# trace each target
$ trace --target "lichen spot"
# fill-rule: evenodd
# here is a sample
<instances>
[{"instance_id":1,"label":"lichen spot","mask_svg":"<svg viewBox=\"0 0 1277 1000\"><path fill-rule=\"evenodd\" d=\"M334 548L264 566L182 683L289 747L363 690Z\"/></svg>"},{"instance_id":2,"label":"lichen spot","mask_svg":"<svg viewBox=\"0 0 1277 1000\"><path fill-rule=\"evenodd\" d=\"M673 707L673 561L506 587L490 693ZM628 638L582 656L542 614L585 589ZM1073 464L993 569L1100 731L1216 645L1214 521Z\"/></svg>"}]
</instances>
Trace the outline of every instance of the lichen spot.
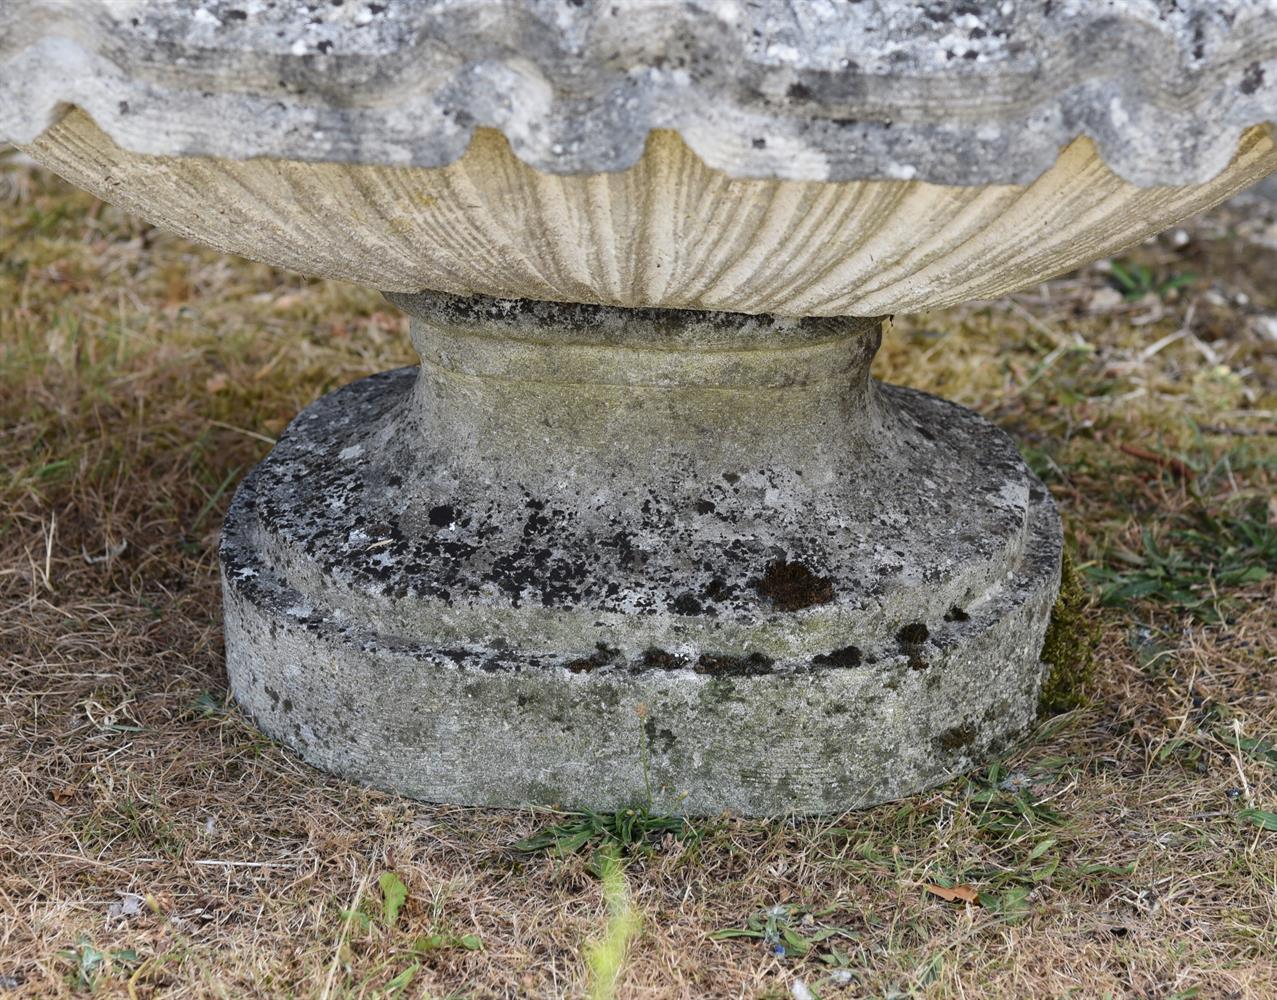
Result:
<instances>
[{"instance_id":1,"label":"lichen spot","mask_svg":"<svg viewBox=\"0 0 1277 1000\"><path fill-rule=\"evenodd\" d=\"M818 575L802 563L778 559L769 563L763 575L752 583L761 596L767 599L780 611L791 612L831 602L834 597L833 580Z\"/></svg>"}]
</instances>

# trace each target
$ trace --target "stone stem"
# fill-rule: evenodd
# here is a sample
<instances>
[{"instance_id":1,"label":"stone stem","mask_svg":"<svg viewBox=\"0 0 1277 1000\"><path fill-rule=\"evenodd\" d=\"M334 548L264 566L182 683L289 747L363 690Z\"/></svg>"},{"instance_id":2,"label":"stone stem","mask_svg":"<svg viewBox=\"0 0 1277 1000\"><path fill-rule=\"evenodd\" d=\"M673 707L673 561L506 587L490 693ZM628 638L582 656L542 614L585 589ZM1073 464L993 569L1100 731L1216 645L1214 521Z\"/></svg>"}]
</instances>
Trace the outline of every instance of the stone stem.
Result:
<instances>
[{"instance_id":1,"label":"stone stem","mask_svg":"<svg viewBox=\"0 0 1277 1000\"><path fill-rule=\"evenodd\" d=\"M870 363L880 343L880 320L873 318L792 319L670 310L633 310L580 305L392 294L387 298L412 316L412 338L423 362L410 414L400 417L421 438L431 464L484 480L518 480L526 486L554 490L569 481L616 484L629 477L645 483L671 476L712 476L781 467L797 475L828 479L839 466L865 458L881 438L883 415L869 377Z\"/></svg>"}]
</instances>

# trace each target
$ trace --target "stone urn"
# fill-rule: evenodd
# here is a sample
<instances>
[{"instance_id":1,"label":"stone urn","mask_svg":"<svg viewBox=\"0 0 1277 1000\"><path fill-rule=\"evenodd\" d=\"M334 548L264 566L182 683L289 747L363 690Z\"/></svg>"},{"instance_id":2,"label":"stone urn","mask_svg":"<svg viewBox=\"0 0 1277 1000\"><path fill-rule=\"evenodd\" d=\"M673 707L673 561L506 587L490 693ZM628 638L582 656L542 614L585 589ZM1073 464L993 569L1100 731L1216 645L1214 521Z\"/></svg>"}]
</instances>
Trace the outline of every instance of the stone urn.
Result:
<instances>
[{"instance_id":1,"label":"stone urn","mask_svg":"<svg viewBox=\"0 0 1277 1000\"><path fill-rule=\"evenodd\" d=\"M128 3L10 0L0 8L0 136L72 182L181 235L278 266L373 285L410 316L421 365L356 381L307 407L235 493L221 544L228 677L235 697L261 728L319 767L426 800L505 806L544 802L603 811L636 805L667 813L813 813L867 806L929 787L986 760L1032 723L1044 670L1039 654L1058 587L1062 532L1057 509L1008 436L968 409L869 377L885 317L1004 294L1114 252L1215 203L1277 167L1270 129L1277 76L1277 16L1257 2L854 3L690 0L263 3L259 0Z\"/></svg>"}]
</instances>

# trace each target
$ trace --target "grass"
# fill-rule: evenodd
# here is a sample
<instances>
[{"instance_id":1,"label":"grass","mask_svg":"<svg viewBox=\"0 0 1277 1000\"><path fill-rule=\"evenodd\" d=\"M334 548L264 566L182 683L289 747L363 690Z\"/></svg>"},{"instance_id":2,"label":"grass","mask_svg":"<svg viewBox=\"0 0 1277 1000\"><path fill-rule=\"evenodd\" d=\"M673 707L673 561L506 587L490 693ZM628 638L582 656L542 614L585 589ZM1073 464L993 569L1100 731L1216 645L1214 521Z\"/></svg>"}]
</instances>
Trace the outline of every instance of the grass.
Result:
<instances>
[{"instance_id":1,"label":"grass","mask_svg":"<svg viewBox=\"0 0 1277 1000\"><path fill-rule=\"evenodd\" d=\"M700 836L693 821L683 818L655 815L641 809L631 809L620 812L603 814L591 812L575 812L512 846L515 851L528 854L543 852L559 857L576 852L591 844L600 845L605 848L641 849L648 853L669 838L688 843Z\"/></svg>"},{"instance_id":2,"label":"grass","mask_svg":"<svg viewBox=\"0 0 1277 1000\"><path fill-rule=\"evenodd\" d=\"M628 950L634 938L641 930L641 919L631 903L628 883L615 848L608 848L600 851L596 857L596 872L602 885L604 900L608 915L604 934L601 940L586 942L585 955L590 974L589 993L591 1000L610 1000L614 996Z\"/></svg>"},{"instance_id":3,"label":"grass","mask_svg":"<svg viewBox=\"0 0 1277 1000\"><path fill-rule=\"evenodd\" d=\"M1181 608L1205 622L1224 622L1238 590L1252 584L1263 584L1277 569L1277 525L1271 520L1269 506L1260 498L1214 506L1196 497L1187 509L1173 514L1160 524L1143 526L1138 549L1114 548L1108 565L1091 566L1091 575L1101 586L1101 601L1111 605L1127 605L1138 599L1155 599L1160 605Z\"/></svg>"},{"instance_id":4,"label":"grass","mask_svg":"<svg viewBox=\"0 0 1277 1000\"><path fill-rule=\"evenodd\" d=\"M1008 299L897 321L877 361L878 374L973 405L1014 433L1062 506L1099 633L1094 677L1078 707L1042 721L1032 739L983 771L905 801L839 817L761 822L723 816L687 824L637 811L616 816L430 807L327 778L260 736L225 698L215 544L230 491L299 408L338 384L412 360L403 320L373 292L288 275L185 244L37 172L0 162L0 930L0 994L24 997L508 997L614 995L618 997L1271 997L1277 976L1277 574L1272 563L1277 442L1277 349L1260 321L1277 311L1277 262L1256 212L1219 211L1122 259L1137 284L1124 296L1094 267Z\"/></svg>"},{"instance_id":5,"label":"grass","mask_svg":"<svg viewBox=\"0 0 1277 1000\"><path fill-rule=\"evenodd\" d=\"M1159 277L1149 266L1122 260L1111 260L1109 264L1110 284L1119 291L1127 301L1136 301L1150 294L1161 297L1192 285L1196 278L1193 274L1173 274Z\"/></svg>"}]
</instances>

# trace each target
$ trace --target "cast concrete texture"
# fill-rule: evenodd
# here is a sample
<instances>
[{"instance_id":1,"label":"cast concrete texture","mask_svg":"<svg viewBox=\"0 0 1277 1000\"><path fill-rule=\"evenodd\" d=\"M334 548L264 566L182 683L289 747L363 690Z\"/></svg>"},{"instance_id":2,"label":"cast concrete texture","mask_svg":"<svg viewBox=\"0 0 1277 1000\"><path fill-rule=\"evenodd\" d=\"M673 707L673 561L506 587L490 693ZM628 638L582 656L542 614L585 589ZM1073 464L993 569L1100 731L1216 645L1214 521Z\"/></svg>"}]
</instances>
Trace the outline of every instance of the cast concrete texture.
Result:
<instances>
[{"instance_id":1,"label":"cast concrete texture","mask_svg":"<svg viewBox=\"0 0 1277 1000\"><path fill-rule=\"evenodd\" d=\"M1042 669L1037 657L1057 585L1061 527L1052 502L1004 435L971 412L917 392L874 384L867 371L880 337L876 320L798 320L431 297L397 298L410 313L422 365L356 382L307 408L237 492L222 541L228 664L234 694L264 730L327 769L422 798L482 805L550 804L606 809L645 804L664 812L810 813L871 805L936 783L979 762L1033 719Z\"/></svg>"}]
</instances>

